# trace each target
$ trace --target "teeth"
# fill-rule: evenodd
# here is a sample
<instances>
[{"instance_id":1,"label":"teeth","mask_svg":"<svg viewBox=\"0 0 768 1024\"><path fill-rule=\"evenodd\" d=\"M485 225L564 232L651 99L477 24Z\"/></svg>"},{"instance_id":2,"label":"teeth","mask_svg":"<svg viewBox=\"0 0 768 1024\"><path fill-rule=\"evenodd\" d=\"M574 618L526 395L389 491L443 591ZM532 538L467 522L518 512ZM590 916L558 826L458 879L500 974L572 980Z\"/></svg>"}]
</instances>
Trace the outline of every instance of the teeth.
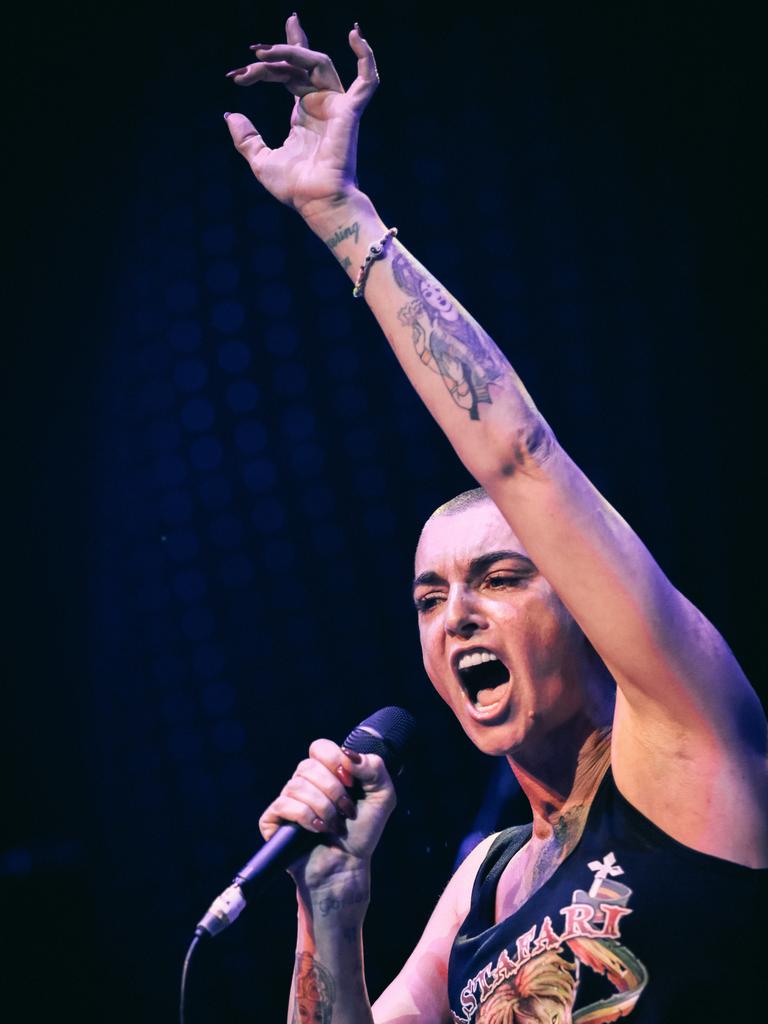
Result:
<instances>
[{"instance_id":1,"label":"teeth","mask_svg":"<svg viewBox=\"0 0 768 1024\"><path fill-rule=\"evenodd\" d=\"M496 655L488 651L482 651L463 655L458 662L458 669L462 670L479 665L485 662L498 661Z\"/></svg>"}]
</instances>

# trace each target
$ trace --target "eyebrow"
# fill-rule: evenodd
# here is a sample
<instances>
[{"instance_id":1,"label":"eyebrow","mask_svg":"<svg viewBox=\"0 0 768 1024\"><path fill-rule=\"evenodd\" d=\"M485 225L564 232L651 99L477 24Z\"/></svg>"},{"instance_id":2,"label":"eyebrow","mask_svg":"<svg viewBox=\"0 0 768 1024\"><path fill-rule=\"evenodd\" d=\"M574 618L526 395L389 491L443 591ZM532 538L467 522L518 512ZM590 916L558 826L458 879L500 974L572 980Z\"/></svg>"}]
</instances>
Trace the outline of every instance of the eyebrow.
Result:
<instances>
[{"instance_id":1,"label":"eyebrow","mask_svg":"<svg viewBox=\"0 0 768 1024\"><path fill-rule=\"evenodd\" d=\"M523 567L531 571L537 571L534 563L528 558L519 552L512 550L499 550L480 555L470 561L465 579L470 581L476 578L484 572L492 565L499 561L506 560L512 560L522 563ZM447 585L447 580L435 571L429 570L418 575L413 581L412 590L424 585Z\"/></svg>"}]
</instances>

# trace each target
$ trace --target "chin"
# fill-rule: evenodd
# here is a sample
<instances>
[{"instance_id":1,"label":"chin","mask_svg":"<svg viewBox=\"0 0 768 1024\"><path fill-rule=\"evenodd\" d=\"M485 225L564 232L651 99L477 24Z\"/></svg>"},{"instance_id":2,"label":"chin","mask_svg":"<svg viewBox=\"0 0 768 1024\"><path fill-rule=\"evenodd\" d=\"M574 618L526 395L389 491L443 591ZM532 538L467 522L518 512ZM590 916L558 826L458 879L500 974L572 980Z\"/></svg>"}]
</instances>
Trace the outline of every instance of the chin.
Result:
<instances>
[{"instance_id":1,"label":"chin","mask_svg":"<svg viewBox=\"0 0 768 1024\"><path fill-rule=\"evenodd\" d=\"M462 722L464 731L475 747L483 754L493 757L499 757L514 756L524 745L525 737L520 735L518 730L508 724L503 724L493 727L478 728L475 722Z\"/></svg>"}]
</instances>

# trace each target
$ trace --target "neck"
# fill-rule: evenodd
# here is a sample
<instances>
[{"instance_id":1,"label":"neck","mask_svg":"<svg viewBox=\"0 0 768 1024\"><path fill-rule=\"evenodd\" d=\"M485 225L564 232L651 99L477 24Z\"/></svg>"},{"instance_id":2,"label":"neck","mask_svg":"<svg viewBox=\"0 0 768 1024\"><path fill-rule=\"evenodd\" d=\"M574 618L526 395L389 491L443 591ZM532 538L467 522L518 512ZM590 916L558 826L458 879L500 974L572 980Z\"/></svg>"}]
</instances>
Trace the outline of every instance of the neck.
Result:
<instances>
[{"instance_id":1,"label":"neck","mask_svg":"<svg viewBox=\"0 0 768 1024\"><path fill-rule=\"evenodd\" d=\"M610 714L604 704L598 709L583 709L543 737L537 737L535 755L529 756L519 749L507 757L513 772L530 803L533 813L533 835L542 841L553 837L564 845L569 837L577 834L610 760Z\"/></svg>"}]
</instances>

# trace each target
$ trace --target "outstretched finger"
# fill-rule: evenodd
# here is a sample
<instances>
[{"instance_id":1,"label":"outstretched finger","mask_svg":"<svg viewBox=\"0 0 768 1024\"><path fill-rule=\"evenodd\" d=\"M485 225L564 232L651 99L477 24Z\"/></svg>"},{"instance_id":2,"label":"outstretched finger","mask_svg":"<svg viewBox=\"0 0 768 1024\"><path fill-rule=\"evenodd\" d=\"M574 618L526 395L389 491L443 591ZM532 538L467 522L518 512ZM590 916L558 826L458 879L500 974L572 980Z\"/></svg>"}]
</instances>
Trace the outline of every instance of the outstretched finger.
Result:
<instances>
[{"instance_id":1,"label":"outstretched finger","mask_svg":"<svg viewBox=\"0 0 768 1024\"><path fill-rule=\"evenodd\" d=\"M271 149L265 144L262 138L250 120L241 113L226 113L225 118L235 147L247 161L257 178L264 159L271 153Z\"/></svg>"},{"instance_id":2,"label":"outstretched finger","mask_svg":"<svg viewBox=\"0 0 768 1024\"><path fill-rule=\"evenodd\" d=\"M330 57L326 54L299 45L287 44L265 45L256 44L249 48L255 53L259 60L266 63L285 62L292 66L306 71L314 87L318 90L325 89L333 91L344 92L343 87Z\"/></svg>"},{"instance_id":3,"label":"outstretched finger","mask_svg":"<svg viewBox=\"0 0 768 1024\"><path fill-rule=\"evenodd\" d=\"M294 67L286 62L268 63L258 62L227 73L226 77L239 86L250 86L259 82L273 82L283 84L295 95L301 96L316 90L310 81L308 73L303 69Z\"/></svg>"},{"instance_id":4,"label":"outstretched finger","mask_svg":"<svg viewBox=\"0 0 768 1024\"><path fill-rule=\"evenodd\" d=\"M350 46L357 57L357 76L347 92L360 106L366 105L380 82L373 52L367 41L361 35L359 25L356 23L349 35Z\"/></svg>"},{"instance_id":5,"label":"outstretched finger","mask_svg":"<svg viewBox=\"0 0 768 1024\"><path fill-rule=\"evenodd\" d=\"M286 39L288 44L297 45L306 48L308 47L308 39L301 25L297 14L293 13L288 18L286 24Z\"/></svg>"}]
</instances>

